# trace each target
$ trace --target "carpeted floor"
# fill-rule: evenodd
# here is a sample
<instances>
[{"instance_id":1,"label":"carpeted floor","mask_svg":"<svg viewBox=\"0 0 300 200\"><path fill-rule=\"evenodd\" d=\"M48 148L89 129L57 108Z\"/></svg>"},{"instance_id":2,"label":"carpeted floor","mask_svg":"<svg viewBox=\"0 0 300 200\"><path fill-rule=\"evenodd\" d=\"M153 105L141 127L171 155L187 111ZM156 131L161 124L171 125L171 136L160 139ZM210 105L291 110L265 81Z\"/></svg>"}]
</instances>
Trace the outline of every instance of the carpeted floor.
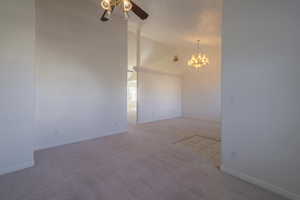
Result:
<instances>
[{"instance_id":1,"label":"carpeted floor","mask_svg":"<svg viewBox=\"0 0 300 200\"><path fill-rule=\"evenodd\" d=\"M201 156L211 161L214 166L218 168L220 168L221 164L221 157L220 159L221 151L220 149L221 145L221 141L214 138L207 137L196 134L192 136L183 138L175 143L177 145L183 145L186 147L190 148L195 152L196 152Z\"/></svg>"},{"instance_id":2,"label":"carpeted floor","mask_svg":"<svg viewBox=\"0 0 300 200\"><path fill-rule=\"evenodd\" d=\"M203 147L207 144L200 144L203 138L219 140L219 124L211 122L188 119L174 119L130 127L128 133L111 136L36 152L35 157L37 166L22 171L0 176L0 200L7 200L178 200L282 200L283 198L252 185L221 173L215 166L210 156L201 155L200 147L195 149L194 145ZM216 150L214 154L220 153Z\"/></svg>"}]
</instances>

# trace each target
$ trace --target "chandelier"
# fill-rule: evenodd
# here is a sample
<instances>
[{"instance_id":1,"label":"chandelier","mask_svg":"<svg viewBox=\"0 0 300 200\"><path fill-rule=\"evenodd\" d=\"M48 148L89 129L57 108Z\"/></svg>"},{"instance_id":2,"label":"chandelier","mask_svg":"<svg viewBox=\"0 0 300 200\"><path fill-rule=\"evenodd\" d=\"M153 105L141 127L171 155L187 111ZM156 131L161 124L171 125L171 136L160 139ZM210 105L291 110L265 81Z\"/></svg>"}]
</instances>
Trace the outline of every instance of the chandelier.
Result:
<instances>
[{"instance_id":1,"label":"chandelier","mask_svg":"<svg viewBox=\"0 0 300 200\"><path fill-rule=\"evenodd\" d=\"M203 53L200 52L200 40L198 40L198 45L197 50L198 50L197 54L192 55L191 59L188 62L188 66L194 67L194 68L198 69L202 67L207 66L209 64L209 60L207 55Z\"/></svg>"},{"instance_id":2,"label":"chandelier","mask_svg":"<svg viewBox=\"0 0 300 200\"><path fill-rule=\"evenodd\" d=\"M130 0L102 0L101 3L102 8L107 11L108 16L111 15L112 12L114 8L121 4L122 6L123 11L126 19L127 17L128 19L128 12L132 10L133 5Z\"/></svg>"}]
</instances>

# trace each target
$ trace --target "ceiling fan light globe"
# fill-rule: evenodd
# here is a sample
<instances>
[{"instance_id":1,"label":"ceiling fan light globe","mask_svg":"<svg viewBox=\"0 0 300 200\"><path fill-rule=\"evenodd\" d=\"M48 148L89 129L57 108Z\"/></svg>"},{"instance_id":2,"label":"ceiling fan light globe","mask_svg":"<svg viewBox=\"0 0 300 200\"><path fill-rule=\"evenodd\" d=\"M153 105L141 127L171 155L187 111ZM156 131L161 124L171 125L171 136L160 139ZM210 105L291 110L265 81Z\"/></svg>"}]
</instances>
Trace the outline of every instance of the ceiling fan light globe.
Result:
<instances>
[{"instance_id":1,"label":"ceiling fan light globe","mask_svg":"<svg viewBox=\"0 0 300 200\"><path fill-rule=\"evenodd\" d=\"M102 8L106 10L111 10L111 4L110 0L102 0L101 3Z\"/></svg>"},{"instance_id":2,"label":"ceiling fan light globe","mask_svg":"<svg viewBox=\"0 0 300 200\"><path fill-rule=\"evenodd\" d=\"M125 12L129 12L132 8L133 5L132 4L130 1L131 0L123 0L124 13Z\"/></svg>"}]
</instances>

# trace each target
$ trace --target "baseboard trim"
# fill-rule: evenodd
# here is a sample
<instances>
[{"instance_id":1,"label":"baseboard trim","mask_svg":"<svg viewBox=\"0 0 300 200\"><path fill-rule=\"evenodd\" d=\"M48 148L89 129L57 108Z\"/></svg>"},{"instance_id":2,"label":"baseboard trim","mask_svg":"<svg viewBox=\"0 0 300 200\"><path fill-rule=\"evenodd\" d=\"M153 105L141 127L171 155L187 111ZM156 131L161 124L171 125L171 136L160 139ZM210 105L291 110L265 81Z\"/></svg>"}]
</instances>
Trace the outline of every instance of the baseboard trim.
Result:
<instances>
[{"instance_id":1,"label":"baseboard trim","mask_svg":"<svg viewBox=\"0 0 300 200\"><path fill-rule=\"evenodd\" d=\"M293 200L300 200L300 195L290 192L277 186L273 185L269 183L259 179L242 173L232 169L221 166L221 171L230 175L238 178L242 180L258 186L265 189L270 191L287 198Z\"/></svg>"},{"instance_id":2,"label":"baseboard trim","mask_svg":"<svg viewBox=\"0 0 300 200\"><path fill-rule=\"evenodd\" d=\"M101 138L107 136L109 136L123 133L128 132L128 128L124 128L124 129L115 130L106 132L101 134L102 135L96 134L98 135L92 135L84 137L73 139L71 139L67 141L55 143L49 144L51 143L45 144L39 144L37 147L36 145L35 151L43 150L52 148L59 147L65 145L71 144L78 143L85 141Z\"/></svg>"},{"instance_id":3,"label":"baseboard trim","mask_svg":"<svg viewBox=\"0 0 300 200\"><path fill-rule=\"evenodd\" d=\"M32 161L27 161L22 163L7 167L1 168L0 169L0 175L2 175L10 173L21 170L35 166L34 165L34 160L30 160Z\"/></svg>"},{"instance_id":4,"label":"baseboard trim","mask_svg":"<svg viewBox=\"0 0 300 200\"><path fill-rule=\"evenodd\" d=\"M183 118L187 119L198 120L210 122L212 123L221 124L221 120L218 120L210 118L202 117L198 117L186 114L183 114Z\"/></svg>"},{"instance_id":5,"label":"baseboard trim","mask_svg":"<svg viewBox=\"0 0 300 200\"><path fill-rule=\"evenodd\" d=\"M125 133L126 132L128 132L128 128L123 128L125 129L121 129L107 132L101 135L93 135L85 137L79 138L66 142L51 144L47 144L41 145L36 147L34 151L42 150L46 149L53 148L60 146L82 142L87 140L91 140L107 136ZM23 162L12 166L6 167L0 167L0 175L2 175L14 172L28 168L33 167L35 163L33 157L32 160Z\"/></svg>"},{"instance_id":6,"label":"baseboard trim","mask_svg":"<svg viewBox=\"0 0 300 200\"><path fill-rule=\"evenodd\" d=\"M137 123L140 124L144 124L148 123L157 122L165 120L169 120L173 119L182 118L182 116L180 115L174 115L176 116L164 117L152 120L137 120Z\"/></svg>"}]
</instances>

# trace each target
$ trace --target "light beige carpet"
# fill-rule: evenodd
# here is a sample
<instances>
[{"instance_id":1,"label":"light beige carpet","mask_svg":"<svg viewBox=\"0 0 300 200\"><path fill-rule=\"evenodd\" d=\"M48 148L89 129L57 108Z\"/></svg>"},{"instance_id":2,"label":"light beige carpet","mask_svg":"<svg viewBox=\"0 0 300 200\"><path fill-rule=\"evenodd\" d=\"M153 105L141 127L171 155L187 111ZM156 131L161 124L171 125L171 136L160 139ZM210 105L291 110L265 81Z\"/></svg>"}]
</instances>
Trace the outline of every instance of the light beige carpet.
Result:
<instances>
[{"instance_id":1,"label":"light beige carpet","mask_svg":"<svg viewBox=\"0 0 300 200\"><path fill-rule=\"evenodd\" d=\"M128 133L111 136L36 152L35 156L36 166L22 171L0 176L0 200L7 200L255 200L284 200L281 197L252 185L244 182L222 173L214 167L211 161L192 149L188 146L173 144L189 135L199 134L211 136L218 133L218 126L207 122L185 119L175 119L135 126L131 126ZM195 136L189 143L199 142L199 138ZM203 146L207 145L207 140Z\"/></svg>"},{"instance_id":2,"label":"light beige carpet","mask_svg":"<svg viewBox=\"0 0 300 200\"><path fill-rule=\"evenodd\" d=\"M220 168L221 164L221 149L220 151L221 144L220 140L214 138L206 137L207 136L193 135L195 136L186 137L180 140L175 143L177 145L182 145L188 148L191 148L194 152L198 152L199 156L204 157L211 161L215 167Z\"/></svg>"}]
</instances>

